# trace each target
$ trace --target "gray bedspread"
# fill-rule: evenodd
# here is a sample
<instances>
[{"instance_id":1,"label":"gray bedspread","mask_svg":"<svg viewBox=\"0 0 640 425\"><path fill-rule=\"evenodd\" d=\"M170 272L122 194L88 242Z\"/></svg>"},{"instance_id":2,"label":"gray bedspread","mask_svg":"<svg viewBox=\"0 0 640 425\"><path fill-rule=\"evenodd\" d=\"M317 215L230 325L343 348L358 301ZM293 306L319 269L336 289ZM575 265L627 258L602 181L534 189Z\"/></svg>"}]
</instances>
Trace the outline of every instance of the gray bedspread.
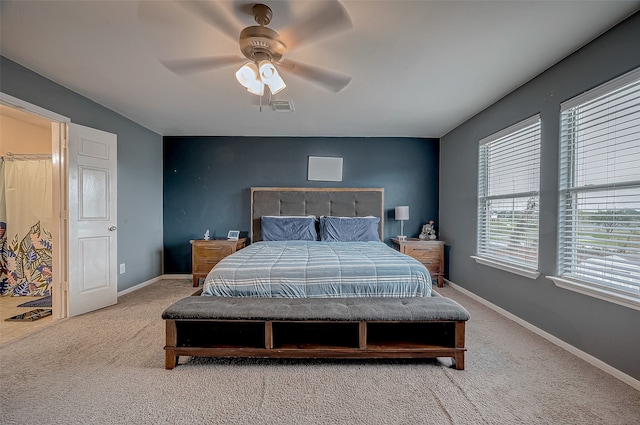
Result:
<instances>
[{"instance_id":1,"label":"gray bedspread","mask_svg":"<svg viewBox=\"0 0 640 425\"><path fill-rule=\"evenodd\" d=\"M428 270L420 262L389 247L381 242L327 242L305 241L280 241L276 242L257 242L223 259L211 270L204 283L202 296L234 296L308 298L389 297L426 297L431 295L431 280Z\"/></svg>"}]
</instances>

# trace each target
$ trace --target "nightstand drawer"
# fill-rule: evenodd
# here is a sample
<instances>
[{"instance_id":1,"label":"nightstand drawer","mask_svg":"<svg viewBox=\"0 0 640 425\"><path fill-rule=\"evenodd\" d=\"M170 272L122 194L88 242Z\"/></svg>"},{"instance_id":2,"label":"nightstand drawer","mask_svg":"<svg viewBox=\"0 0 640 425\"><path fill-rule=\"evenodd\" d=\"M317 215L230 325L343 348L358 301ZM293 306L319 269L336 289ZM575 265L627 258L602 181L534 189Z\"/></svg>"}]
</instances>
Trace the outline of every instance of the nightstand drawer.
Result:
<instances>
[{"instance_id":1,"label":"nightstand drawer","mask_svg":"<svg viewBox=\"0 0 640 425\"><path fill-rule=\"evenodd\" d=\"M232 246L227 245L225 246L194 246L195 255L196 261L205 263L209 263L213 262L215 264L223 258L229 255L235 251Z\"/></svg>"},{"instance_id":2,"label":"nightstand drawer","mask_svg":"<svg viewBox=\"0 0 640 425\"><path fill-rule=\"evenodd\" d=\"M431 275L437 274L442 272L442 269L440 260L436 260L430 261L425 261L419 260L429 271Z\"/></svg>"},{"instance_id":3,"label":"nightstand drawer","mask_svg":"<svg viewBox=\"0 0 640 425\"><path fill-rule=\"evenodd\" d=\"M440 275L442 270L439 262L436 264L427 264L423 263L429 272L432 277L432 279L437 279Z\"/></svg>"},{"instance_id":4,"label":"nightstand drawer","mask_svg":"<svg viewBox=\"0 0 640 425\"><path fill-rule=\"evenodd\" d=\"M210 261L206 261L198 262L194 263L192 267L192 273L207 273L220 261L218 260L208 260Z\"/></svg>"},{"instance_id":5,"label":"nightstand drawer","mask_svg":"<svg viewBox=\"0 0 640 425\"><path fill-rule=\"evenodd\" d=\"M410 256L425 264L432 264L440 262L440 247L431 247L411 246L407 246L404 253Z\"/></svg>"}]
</instances>

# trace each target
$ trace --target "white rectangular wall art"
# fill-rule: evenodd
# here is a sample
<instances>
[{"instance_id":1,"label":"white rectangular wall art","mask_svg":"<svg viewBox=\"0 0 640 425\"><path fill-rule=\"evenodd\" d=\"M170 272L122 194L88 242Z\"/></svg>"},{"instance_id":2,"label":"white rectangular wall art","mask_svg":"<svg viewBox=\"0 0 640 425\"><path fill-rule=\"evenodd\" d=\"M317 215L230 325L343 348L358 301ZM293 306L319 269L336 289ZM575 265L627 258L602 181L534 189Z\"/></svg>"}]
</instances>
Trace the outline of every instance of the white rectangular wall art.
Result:
<instances>
[{"instance_id":1,"label":"white rectangular wall art","mask_svg":"<svg viewBox=\"0 0 640 425\"><path fill-rule=\"evenodd\" d=\"M308 181L327 181L342 182L342 176L343 158L335 157L326 157L308 156Z\"/></svg>"}]
</instances>

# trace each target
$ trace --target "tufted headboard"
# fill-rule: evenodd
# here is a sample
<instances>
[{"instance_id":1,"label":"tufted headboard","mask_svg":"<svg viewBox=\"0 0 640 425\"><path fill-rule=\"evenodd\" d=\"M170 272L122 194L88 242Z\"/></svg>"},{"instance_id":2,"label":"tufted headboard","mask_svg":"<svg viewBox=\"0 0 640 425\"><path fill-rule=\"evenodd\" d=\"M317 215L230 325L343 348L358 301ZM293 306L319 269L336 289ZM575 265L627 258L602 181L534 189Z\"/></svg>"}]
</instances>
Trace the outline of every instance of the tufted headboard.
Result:
<instances>
[{"instance_id":1,"label":"tufted headboard","mask_svg":"<svg viewBox=\"0 0 640 425\"><path fill-rule=\"evenodd\" d=\"M384 241L384 188L311 188L251 187L251 242L262 241L261 228L261 216L266 215L287 215L302 216L306 215L356 217L371 216L380 217L379 231L380 239Z\"/></svg>"}]
</instances>

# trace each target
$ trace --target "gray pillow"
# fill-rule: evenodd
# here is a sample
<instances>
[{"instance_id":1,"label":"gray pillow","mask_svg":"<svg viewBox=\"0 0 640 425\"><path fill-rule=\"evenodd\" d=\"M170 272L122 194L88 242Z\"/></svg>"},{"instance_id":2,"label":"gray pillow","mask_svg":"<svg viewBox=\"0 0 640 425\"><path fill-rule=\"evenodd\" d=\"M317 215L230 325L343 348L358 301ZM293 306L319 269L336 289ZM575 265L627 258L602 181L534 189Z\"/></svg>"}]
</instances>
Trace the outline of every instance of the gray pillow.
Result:
<instances>
[{"instance_id":1,"label":"gray pillow","mask_svg":"<svg viewBox=\"0 0 640 425\"><path fill-rule=\"evenodd\" d=\"M261 223L262 241L280 241L301 240L316 241L318 238L316 228L316 220L315 216L261 216Z\"/></svg>"},{"instance_id":2,"label":"gray pillow","mask_svg":"<svg viewBox=\"0 0 640 425\"><path fill-rule=\"evenodd\" d=\"M333 242L331 241L344 242L369 241L380 241L378 229L380 218L371 216L365 217L346 217L322 216L320 219L320 236L322 241Z\"/></svg>"}]
</instances>

